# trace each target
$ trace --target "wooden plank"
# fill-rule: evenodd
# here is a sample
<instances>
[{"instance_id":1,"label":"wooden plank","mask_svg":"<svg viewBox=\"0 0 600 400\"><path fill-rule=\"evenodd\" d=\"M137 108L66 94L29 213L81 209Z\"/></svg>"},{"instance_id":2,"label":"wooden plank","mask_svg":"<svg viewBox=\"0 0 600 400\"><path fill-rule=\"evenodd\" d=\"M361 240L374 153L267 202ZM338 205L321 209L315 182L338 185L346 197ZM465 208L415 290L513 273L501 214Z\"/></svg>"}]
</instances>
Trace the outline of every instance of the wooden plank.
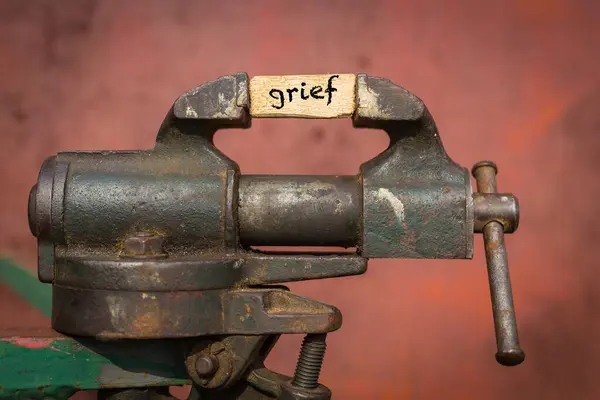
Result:
<instances>
[{"instance_id":1,"label":"wooden plank","mask_svg":"<svg viewBox=\"0 0 600 400\"><path fill-rule=\"evenodd\" d=\"M254 118L269 117L318 118L337 118L350 117L354 112L356 105L356 74L329 74L325 75L255 76L250 80L250 113Z\"/></svg>"}]
</instances>

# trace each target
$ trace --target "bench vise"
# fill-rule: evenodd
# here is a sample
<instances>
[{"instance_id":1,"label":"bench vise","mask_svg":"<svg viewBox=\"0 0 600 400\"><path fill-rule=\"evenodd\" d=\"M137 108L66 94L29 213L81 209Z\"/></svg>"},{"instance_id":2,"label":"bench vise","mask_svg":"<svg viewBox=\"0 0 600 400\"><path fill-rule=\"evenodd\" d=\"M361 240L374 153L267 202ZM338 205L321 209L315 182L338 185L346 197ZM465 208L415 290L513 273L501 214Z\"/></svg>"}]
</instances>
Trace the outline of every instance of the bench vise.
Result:
<instances>
[{"instance_id":1,"label":"bench vise","mask_svg":"<svg viewBox=\"0 0 600 400\"><path fill-rule=\"evenodd\" d=\"M496 192L496 166L491 162L479 162L472 170L478 186L474 194L469 171L452 161L445 152L432 116L419 98L388 80L364 75L323 76L324 93L318 83L307 86L318 103L313 110L292 96L297 89L277 91L277 105L262 116L258 91L268 87L269 80L253 86L245 72L206 83L178 97L161 125L153 150L125 151L62 152L45 160L29 199L29 229L38 240L38 279L53 286L52 327L63 334L115 341L123 339L172 339L181 341L181 358L194 385L191 398L285 399L329 399L332 392L318 381L325 350L325 334L341 327L341 312L332 306L293 294L280 283L363 274L369 258L471 259L473 252L473 233L483 233L498 350L495 358L502 365L517 365L525 359L519 344L503 234L516 231L520 212L514 195ZM322 117L351 116L354 127L382 129L390 136L389 148L363 164L355 176L241 175L238 165L215 147L211 138L222 128L250 128L252 116ZM287 377L264 368L264 361L280 334L306 334L294 377ZM352 253L301 252L288 251L297 246L345 247L357 249ZM258 251L255 246L286 246L286 252ZM289 104L305 108L282 115L273 114ZM313 77L295 77L298 89ZM327 114L340 100L338 116ZM124 393L123 389L106 397L116 399ZM312 99L303 92L302 100Z\"/></svg>"}]
</instances>

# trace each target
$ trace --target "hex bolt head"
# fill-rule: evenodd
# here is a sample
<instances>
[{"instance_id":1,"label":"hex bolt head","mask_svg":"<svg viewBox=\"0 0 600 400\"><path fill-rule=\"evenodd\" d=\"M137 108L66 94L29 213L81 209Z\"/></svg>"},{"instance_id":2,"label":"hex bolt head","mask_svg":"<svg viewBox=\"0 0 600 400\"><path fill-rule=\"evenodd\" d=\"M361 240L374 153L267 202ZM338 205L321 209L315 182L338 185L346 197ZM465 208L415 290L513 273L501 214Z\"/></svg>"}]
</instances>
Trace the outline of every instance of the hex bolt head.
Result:
<instances>
[{"instance_id":1,"label":"hex bolt head","mask_svg":"<svg viewBox=\"0 0 600 400\"><path fill-rule=\"evenodd\" d=\"M141 232L127 238L124 243L124 255L132 257L157 256L164 256L163 246L164 238L160 236L147 233Z\"/></svg>"},{"instance_id":2,"label":"hex bolt head","mask_svg":"<svg viewBox=\"0 0 600 400\"><path fill-rule=\"evenodd\" d=\"M201 377L208 377L212 376L216 372L219 367L219 363L217 357L212 355L203 355L205 356L198 357L195 363L195 367L197 374Z\"/></svg>"}]
</instances>

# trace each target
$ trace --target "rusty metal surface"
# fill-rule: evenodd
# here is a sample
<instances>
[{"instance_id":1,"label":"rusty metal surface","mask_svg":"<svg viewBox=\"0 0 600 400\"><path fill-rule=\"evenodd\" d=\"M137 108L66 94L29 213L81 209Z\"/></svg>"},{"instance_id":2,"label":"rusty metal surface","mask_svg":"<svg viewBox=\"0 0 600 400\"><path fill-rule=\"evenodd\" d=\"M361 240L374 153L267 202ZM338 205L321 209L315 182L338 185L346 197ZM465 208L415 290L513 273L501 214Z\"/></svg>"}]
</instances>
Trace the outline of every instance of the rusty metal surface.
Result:
<instances>
[{"instance_id":1,"label":"rusty metal surface","mask_svg":"<svg viewBox=\"0 0 600 400\"><path fill-rule=\"evenodd\" d=\"M228 179L224 172L230 168L230 161L214 154L215 148L201 145L205 139L191 136L178 141L174 146L164 145L157 149L153 158L148 152L118 152L60 153L56 158L69 164L69 180L66 186L62 217L66 234L64 247L57 243L57 251L63 248L78 249L83 254L106 251L110 251L129 235L157 226L165 231L155 233L169 236L170 240L164 244L167 252L189 247L193 243L202 248L211 247L224 248L235 244L225 233L229 212L221 192L226 190ZM179 146L186 146L187 152L180 151ZM188 144L195 141L201 143L196 146Z\"/></svg>"},{"instance_id":2,"label":"rusty metal surface","mask_svg":"<svg viewBox=\"0 0 600 400\"><path fill-rule=\"evenodd\" d=\"M343 334L334 334L323 373L324 381L344 398L504 398L594 398L599 394L593 367L600 362L600 353L592 340L600 331L595 310L598 306L596 267L598 255L590 249L598 232L594 224L581 224L595 208L597 139L598 81L598 2L588 1L491 1L484 5L466 0L451 4L445 1L409 3L381 2L323 5L270 3L263 8L249 4L178 2L167 9L159 2L122 3L74 2L69 8L45 2L2 1L2 50L6 69L2 77L1 151L5 172L0 178L7 194L0 198L0 248L28 266L35 266L35 243L30 239L23 205L45 154L65 148L79 149L151 147L157 125L174 98L193 83L205 81L243 64L252 75L360 69L402 83L425 99L441 129L447 150L460 164L469 165L481 157L495 159L502 168L503 188L517 193L524 213L517 236L510 238L513 285L518 294L523 345L530 349L528 362L517 370L502 371L489 360L488 348L492 342L483 255L477 249L473 264L417 261L374 261L370 274L356 279L298 285L293 289L347 309ZM250 132L218 134L216 143L248 173L304 173L353 174L358 163L385 147L385 138L375 132L350 132L345 122L257 122ZM386 328L360 368L349 362L348 347L369 342L375 321L386 321ZM291 370L295 361L285 347L296 342L290 337L275 351L271 366ZM588 196L568 196L581 188L575 175L587 183ZM451 348L437 338L441 332L456 340ZM295 23L307 24L302 35L296 34ZM557 210L564 210L556 219L547 217ZM15 317L2 323L16 325ZM269 155L266 144L278 152Z\"/></svg>"},{"instance_id":3,"label":"rusty metal surface","mask_svg":"<svg viewBox=\"0 0 600 400\"><path fill-rule=\"evenodd\" d=\"M490 222L484 227L483 231L492 301L498 351L495 358L501 363L508 366L520 364L525 359L525 355L519 344L519 339L517 329L509 271L507 267L507 252L505 246L503 231L503 226L497 222Z\"/></svg>"},{"instance_id":4,"label":"rusty metal surface","mask_svg":"<svg viewBox=\"0 0 600 400\"><path fill-rule=\"evenodd\" d=\"M239 210L240 240L242 244L254 245L327 246L354 247L358 244L361 230L362 185L358 176L334 176L242 175L239 184Z\"/></svg>"},{"instance_id":5,"label":"rusty metal surface","mask_svg":"<svg viewBox=\"0 0 600 400\"><path fill-rule=\"evenodd\" d=\"M497 347L496 360L501 364L507 366L513 366L521 364L525 358L525 352L520 348L511 282L510 278L506 245L503 234L515 227L519 218L517 203L511 206L507 196L506 201L499 202L497 210L492 209L492 220L486 223L481 229L484 239L484 245L492 305ZM497 166L491 161L482 161L475 164L472 173L477 183L477 190L485 196L496 193L497 189L496 175L498 171ZM475 208L476 220L481 209ZM509 204L509 211L506 210L505 204ZM510 219L511 209L513 215ZM501 195L499 200L503 200Z\"/></svg>"},{"instance_id":6,"label":"rusty metal surface","mask_svg":"<svg viewBox=\"0 0 600 400\"><path fill-rule=\"evenodd\" d=\"M246 358L255 348L259 348L265 338L256 336L254 339L240 336L231 343L228 347L223 340L203 343L202 340L197 344L190 355L186 358L185 362L188 373L194 384L203 388L212 389L223 387L228 381L231 381L234 374L234 359L243 363L249 360ZM210 371L202 373L199 369L199 362L205 359L209 359L212 365ZM236 379L243 372L245 368L236 368ZM246 349L251 350L245 354L243 354ZM242 347L238 347L241 343Z\"/></svg>"},{"instance_id":7,"label":"rusty metal surface","mask_svg":"<svg viewBox=\"0 0 600 400\"><path fill-rule=\"evenodd\" d=\"M390 138L390 145L384 152L361 165L363 188L363 225L361 243L362 255L371 258L471 258L473 251L473 222L469 210L472 192L468 171L451 160L444 149L433 118L420 98L403 88L395 85L387 79L362 75L357 76L357 107L352 126L384 129Z\"/></svg>"},{"instance_id":8,"label":"rusty metal surface","mask_svg":"<svg viewBox=\"0 0 600 400\"><path fill-rule=\"evenodd\" d=\"M339 329L342 322L341 312L335 307L290 293L281 288L195 291L163 291L159 292L102 290L92 290L53 285L53 303L52 326L59 331L72 335L98 337L110 339L182 338L209 335L237 334L242 335L259 335L289 333L324 333Z\"/></svg>"},{"instance_id":9,"label":"rusty metal surface","mask_svg":"<svg viewBox=\"0 0 600 400\"><path fill-rule=\"evenodd\" d=\"M68 260L57 269L56 283L60 285L92 289L145 291L194 290L219 289L233 287L329 278L363 274L367 269L367 262L364 258L349 254L299 254L289 255L278 253L254 253L240 255L241 258L221 259L210 258L191 260L170 260L166 259L152 260L115 259L95 260L76 258Z\"/></svg>"},{"instance_id":10,"label":"rusty metal surface","mask_svg":"<svg viewBox=\"0 0 600 400\"><path fill-rule=\"evenodd\" d=\"M513 233L518 227L519 219L520 215L518 201L516 197L512 194L480 193L473 193L474 231L478 233L482 233L483 229L489 222L494 221L500 223L503 227L505 233Z\"/></svg>"},{"instance_id":11,"label":"rusty metal surface","mask_svg":"<svg viewBox=\"0 0 600 400\"><path fill-rule=\"evenodd\" d=\"M268 336L246 336L237 335L219 338L216 342L204 341L196 342L185 360L189 375L195 384L202 388L216 388L222 386L234 386L244 380L243 376L251 365L257 362L262 362L278 339L278 335ZM210 374L202 375L197 367L198 359L209 355L215 360L217 368Z\"/></svg>"}]
</instances>

